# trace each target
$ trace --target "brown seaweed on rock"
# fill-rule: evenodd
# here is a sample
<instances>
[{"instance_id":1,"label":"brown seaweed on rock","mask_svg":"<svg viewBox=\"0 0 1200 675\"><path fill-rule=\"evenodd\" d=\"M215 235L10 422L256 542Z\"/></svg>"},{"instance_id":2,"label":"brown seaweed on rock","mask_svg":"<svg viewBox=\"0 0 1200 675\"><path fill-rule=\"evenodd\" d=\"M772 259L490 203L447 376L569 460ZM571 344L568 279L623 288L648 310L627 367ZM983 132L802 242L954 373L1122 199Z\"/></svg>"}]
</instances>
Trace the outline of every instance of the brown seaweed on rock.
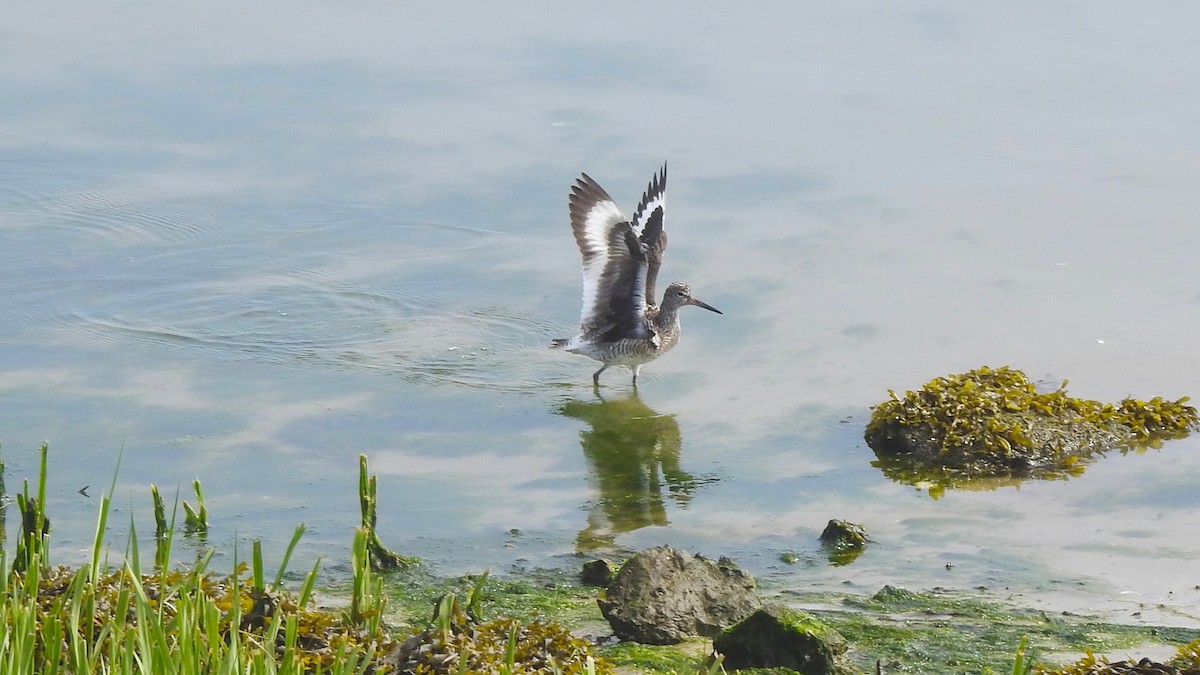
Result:
<instances>
[{"instance_id":1,"label":"brown seaweed on rock","mask_svg":"<svg viewBox=\"0 0 1200 675\"><path fill-rule=\"evenodd\" d=\"M992 368L984 366L966 373L936 378L917 391L908 391L901 397L890 391L890 399L876 406L864 435L879 459L875 464L894 480L941 489L948 487L984 487L1032 478L1052 479L1081 474L1086 463L1105 451L1158 447L1164 439L1182 438L1195 429L1200 418L1186 397L1172 402L1159 397L1146 401L1128 398L1115 405L1070 397L1065 390L1066 382L1051 392L1039 392L1022 371L1006 367Z\"/></svg>"}]
</instances>

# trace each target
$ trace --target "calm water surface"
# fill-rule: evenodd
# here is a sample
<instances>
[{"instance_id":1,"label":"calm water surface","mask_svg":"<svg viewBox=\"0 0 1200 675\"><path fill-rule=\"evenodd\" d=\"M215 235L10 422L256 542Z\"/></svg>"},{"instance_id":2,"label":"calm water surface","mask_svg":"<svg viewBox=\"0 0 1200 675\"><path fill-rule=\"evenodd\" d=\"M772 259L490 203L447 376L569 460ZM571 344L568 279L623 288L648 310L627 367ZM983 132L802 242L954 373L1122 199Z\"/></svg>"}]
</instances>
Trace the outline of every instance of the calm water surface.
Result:
<instances>
[{"instance_id":1,"label":"calm water surface","mask_svg":"<svg viewBox=\"0 0 1200 675\"><path fill-rule=\"evenodd\" d=\"M897 5L774 3L750 11L620 3L586 13L522 3L456 9L363 2L345 6L217 3L194 9L107 2L0 8L0 436L10 489L35 473L37 445L50 443L50 508L59 560L83 559L100 499L119 465L111 540L119 548L131 517L147 532L150 482L170 494L201 478L213 520L209 543L225 551L259 537L278 555L296 522L310 526L302 555L342 566L357 517L357 456L365 452L380 480L383 540L445 573L577 565L580 557L667 543L712 555L729 555L779 586L874 592L882 584L988 589L1049 608L1096 611L1123 620L1199 625L1200 440L1177 441L1141 455L1106 457L1077 478L931 495L883 476L861 437L872 403L943 374L1005 363L1097 400L1197 394L1200 97L1194 82L1198 5L939 3ZM726 315L686 311L684 343L645 371L636 397L623 370L608 371L601 399L589 387L593 362L544 349L550 338L571 335L579 310L579 261L566 221L566 190L581 170L593 175L629 210L663 159L671 163L667 280L683 280ZM876 542L852 566L830 567L815 540L830 517L863 523Z\"/></svg>"}]
</instances>

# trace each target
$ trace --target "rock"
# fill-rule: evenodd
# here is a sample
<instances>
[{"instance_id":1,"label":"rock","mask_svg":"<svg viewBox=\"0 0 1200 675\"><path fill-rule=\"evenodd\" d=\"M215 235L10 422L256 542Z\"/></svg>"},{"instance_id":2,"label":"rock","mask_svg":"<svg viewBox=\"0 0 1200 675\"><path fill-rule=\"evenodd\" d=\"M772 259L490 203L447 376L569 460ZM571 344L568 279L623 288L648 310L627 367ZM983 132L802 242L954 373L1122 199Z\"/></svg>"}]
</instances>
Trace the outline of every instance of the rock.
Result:
<instances>
[{"instance_id":1,"label":"rock","mask_svg":"<svg viewBox=\"0 0 1200 675\"><path fill-rule=\"evenodd\" d=\"M864 437L879 459L879 466L894 479L913 483L943 480L956 481L985 477L1056 477L1079 474L1089 458L1114 448L1151 446L1165 439L1187 436L1200 420L1196 408L1186 405L1188 398L1170 401L1157 397L1147 402L1129 398L1114 405L1067 396L1064 383L1056 390L1041 392L1020 370L983 367L961 374L935 378L918 390L896 395L876 406Z\"/></svg>"},{"instance_id":2,"label":"rock","mask_svg":"<svg viewBox=\"0 0 1200 675\"><path fill-rule=\"evenodd\" d=\"M608 588L605 598L597 599L600 609L615 633L620 639L648 644L674 644L692 636L713 637L722 629L744 618L761 605L752 577L725 559L716 564L698 555L693 557L684 552L668 547L656 547L639 553L624 564Z\"/></svg>"},{"instance_id":3,"label":"rock","mask_svg":"<svg viewBox=\"0 0 1200 675\"><path fill-rule=\"evenodd\" d=\"M865 551L868 540L865 530L862 526L846 521L831 519L818 539L826 550L828 558L833 565L837 566L849 564Z\"/></svg>"},{"instance_id":4,"label":"rock","mask_svg":"<svg viewBox=\"0 0 1200 675\"><path fill-rule=\"evenodd\" d=\"M614 578L616 573L611 562L604 559L598 559L587 562L583 565L580 578L582 583L589 586L595 586L605 588L610 585Z\"/></svg>"},{"instance_id":5,"label":"rock","mask_svg":"<svg viewBox=\"0 0 1200 675\"><path fill-rule=\"evenodd\" d=\"M883 603L911 605L915 603L922 602L917 594L904 588L889 585L885 585L871 597L876 602Z\"/></svg>"},{"instance_id":6,"label":"rock","mask_svg":"<svg viewBox=\"0 0 1200 675\"><path fill-rule=\"evenodd\" d=\"M833 629L826 626L810 614L778 604L771 604L756 611L745 619L720 633L714 640L714 650L726 656L723 665L730 670L753 668L786 668L808 675L844 675L852 672L844 658L847 648L846 640Z\"/></svg>"}]
</instances>

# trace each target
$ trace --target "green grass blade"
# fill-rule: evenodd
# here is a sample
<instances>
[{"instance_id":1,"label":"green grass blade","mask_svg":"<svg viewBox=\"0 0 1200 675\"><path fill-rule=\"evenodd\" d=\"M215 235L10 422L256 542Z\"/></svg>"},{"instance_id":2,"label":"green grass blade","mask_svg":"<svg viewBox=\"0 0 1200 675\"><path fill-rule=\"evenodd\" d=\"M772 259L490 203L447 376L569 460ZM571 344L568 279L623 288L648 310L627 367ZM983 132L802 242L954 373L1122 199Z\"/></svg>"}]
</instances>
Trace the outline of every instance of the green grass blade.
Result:
<instances>
[{"instance_id":1,"label":"green grass blade","mask_svg":"<svg viewBox=\"0 0 1200 675\"><path fill-rule=\"evenodd\" d=\"M296 528L286 550L272 585L272 592L276 592L280 587L287 568L293 554L299 542L306 531L306 527L304 523L300 523Z\"/></svg>"},{"instance_id":2,"label":"green grass blade","mask_svg":"<svg viewBox=\"0 0 1200 675\"><path fill-rule=\"evenodd\" d=\"M254 539L252 545L252 558L253 582L252 587L255 592L261 594L265 589L263 568L264 569L261 539Z\"/></svg>"},{"instance_id":3,"label":"green grass blade","mask_svg":"<svg viewBox=\"0 0 1200 675\"><path fill-rule=\"evenodd\" d=\"M297 605L300 609L304 609L311 598L317 577L321 560L319 557L314 563L312 570L306 575L301 587L299 596L297 601Z\"/></svg>"}]
</instances>

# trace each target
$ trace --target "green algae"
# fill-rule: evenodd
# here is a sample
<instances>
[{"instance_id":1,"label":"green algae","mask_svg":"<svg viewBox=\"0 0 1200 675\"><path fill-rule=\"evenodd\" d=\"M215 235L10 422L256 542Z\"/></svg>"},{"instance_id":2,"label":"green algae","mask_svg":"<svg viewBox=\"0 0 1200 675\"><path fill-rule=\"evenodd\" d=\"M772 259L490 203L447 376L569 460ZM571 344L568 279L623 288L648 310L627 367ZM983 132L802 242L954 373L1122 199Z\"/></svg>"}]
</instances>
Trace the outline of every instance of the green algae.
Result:
<instances>
[{"instance_id":1,"label":"green algae","mask_svg":"<svg viewBox=\"0 0 1200 675\"><path fill-rule=\"evenodd\" d=\"M764 599L779 599L812 615L843 636L851 647L847 656L857 672L874 672L877 661L886 673L1009 673L1021 637L1029 637L1029 653L1035 661L1045 654L1079 655L1112 653L1150 643L1184 646L1197 637L1195 630L1174 627L1121 625L1087 616L1027 609L984 589L913 591L888 585L871 597L827 592L813 593L777 589L764 591ZM484 605L488 615L558 623L571 629L573 634L601 641L594 651L620 673L695 674L702 671L712 643L700 637L677 645L658 646L629 643L606 644L602 638L611 632L594 602L602 590L579 584L569 572L539 570L506 579L490 579L485 589ZM440 579L427 575L412 575L406 597L398 597L397 586L388 586L391 603L403 608L400 613L427 618L432 613L435 600L444 592L463 592L473 578ZM774 671L755 669L746 671L760 675ZM1200 644L1193 648L1200 659Z\"/></svg>"},{"instance_id":2,"label":"green algae","mask_svg":"<svg viewBox=\"0 0 1200 675\"><path fill-rule=\"evenodd\" d=\"M972 592L937 589L920 593L887 586L871 598L847 597L841 603L845 609L814 612L822 621L846 637L852 646L851 655L861 672L870 672L877 661L883 664L885 672L953 672L957 673L1010 672L1016 650L1023 637L1028 640L1027 660L1040 661L1039 654L1103 653L1133 648L1149 643L1183 646L1196 637L1196 630L1171 627L1128 626L1070 614L1051 615L1042 611L1016 607L982 590Z\"/></svg>"},{"instance_id":3,"label":"green algae","mask_svg":"<svg viewBox=\"0 0 1200 675\"><path fill-rule=\"evenodd\" d=\"M1116 449L1124 451L1158 447L1164 440L1186 436L1200 423L1200 416L1187 397L1172 401L1158 397L1145 401L1131 398L1112 404L1068 396L1065 381L1054 391L1042 392L1021 371L1006 367L992 368L985 366L966 373L935 378L916 391L907 391L902 397L889 390L889 399L875 407L864 436L879 458L876 464L894 479L913 484L925 483L941 489L967 486L979 479L999 479L998 485L1011 478L1063 478L1082 473L1086 462L1097 454Z\"/></svg>"},{"instance_id":4,"label":"green algae","mask_svg":"<svg viewBox=\"0 0 1200 675\"><path fill-rule=\"evenodd\" d=\"M548 617L574 625L603 620L596 605L597 588L581 585L573 574L560 570L534 570L523 573L520 578L498 578L491 575L482 589L481 602L492 616L506 616L525 621L543 620ZM417 625L435 613L439 600L447 594L466 595L478 579L478 575L445 578L436 576L423 569L413 568L390 574L385 579L384 588L389 598L389 606L397 610L391 620L412 626Z\"/></svg>"},{"instance_id":5,"label":"green algae","mask_svg":"<svg viewBox=\"0 0 1200 675\"><path fill-rule=\"evenodd\" d=\"M679 644L666 646L646 645L630 642L624 642L600 648L600 653L623 673L632 671L648 673L696 673L701 670L701 665L711 648L711 640L697 638Z\"/></svg>"}]
</instances>

